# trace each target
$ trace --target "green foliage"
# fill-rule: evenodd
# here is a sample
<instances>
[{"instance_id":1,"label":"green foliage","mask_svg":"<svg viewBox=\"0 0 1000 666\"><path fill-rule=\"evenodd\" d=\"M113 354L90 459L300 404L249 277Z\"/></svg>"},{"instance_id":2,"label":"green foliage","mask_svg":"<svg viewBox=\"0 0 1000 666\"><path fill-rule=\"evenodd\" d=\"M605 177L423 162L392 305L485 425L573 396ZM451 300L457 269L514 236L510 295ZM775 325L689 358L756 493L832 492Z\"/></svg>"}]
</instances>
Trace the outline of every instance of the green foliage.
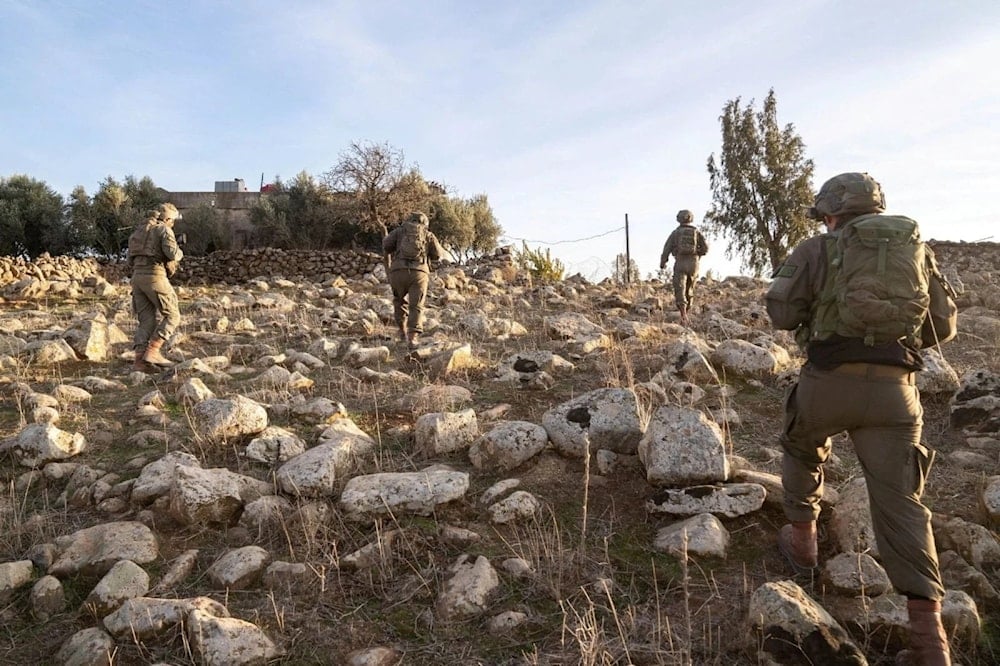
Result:
<instances>
[{"instance_id":1,"label":"green foliage","mask_svg":"<svg viewBox=\"0 0 1000 666\"><path fill-rule=\"evenodd\" d=\"M25 255L33 259L43 253L60 254L70 250L70 237L63 213L64 203L62 197L43 182L24 175L16 175L0 179L0 254L20 256Z\"/></svg>"},{"instance_id":2,"label":"green foliage","mask_svg":"<svg viewBox=\"0 0 1000 666\"><path fill-rule=\"evenodd\" d=\"M327 184L318 181L303 170L288 184L277 178L269 190L250 211L250 219L254 227L253 244L273 247L321 249L342 248L352 245L360 235L366 237L366 233L356 221L356 204L353 197L332 191Z\"/></svg>"},{"instance_id":3,"label":"green foliage","mask_svg":"<svg viewBox=\"0 0 1000 666\"><path fill-rule=\"evenodd\" d=\"M621 253L616 256L613 265L612 280L618 284L634 284L640 282L640 274L638 266L634 259L627 258L625 254Z\"/></svg>"},{"instance_id":4,"label":"green foliage","mask_svg":"<svg viewBox=\"0 0 1000 666\"><path fill-rule=\"evenodd\" d=\"M250 223L254 226L252 241L252 245L286 249L293 247L287 212L287 195L279 190L277 194L264 196L252 206L249 212Z\"/></svg>"},{"instance_id":5,"label":"green foliage","mask_svg":"<svg viewBox=\"0 0 1000 666\"><path fill-rule=\"evenodd\" d=\"M219 211L212 206L201 205L193 209L186 210L182 219L175 223L174 230L176 234L186 234L187 242L183 248L185 255L194 256L201 256L209 254L214 251L229 249L231 238Z\"/></svg>"},{"instance_id":6,"label":"green foliage","mask_svg":"<svg viewBox=\"0 0 1000 666\"><path fill-rule=\"evenodd\" d=\"M481 256L491 252L498 246L498 242L503 230L496 218L490 205L486 194L478 194L466 201L472 213L474 230L471 253L476 256Z\"/></svg>"},{"instance_id":7,"label":"green foliage","mask_svg":"<svg viewBox=\"0 0 1000 666\"><path fill-rule=\"evenodd\" d=\"M431 229L440 242L448 249L457 256L472 245L474 238L474 222L471 209L465 201L458 197L450 197L446 195L439 195L431 203L428 215Z\"/></svg>"},{"instance_id":8,"label":"green foliage","mask_svg":"<svg viewBox=\"0 0 1000 666\"><path fill-rule=\"evenodd\" d=\"M805 145L791 124L779 128L776 115L776 98L772 88L765 100L762 111L755 112L753 99L744 107L738 98L727 102L720 117L722 133L722 149L717 164L713 153L707 163L714 203L705 218L704 231L728 239L726 258L739 258L743 266L759 277L768 264L772 270L781 264L791 249L801 241L816 233L819 225L805 216L803 207L812 203L813 161L804 157Z\"/></svg>"},{"instance_id":9,"label":"green foliage","mask_svg":"<svg viewBox=\"0 0 1000 666\"><path fill-rule=\"evenodd\" d=\"M560 282L564 277L565 267L560 260L552 258L550 249L546 248L544 252L540 249L530 249L526 242L522 242L522 249L515 252L515 260L518 266L532 275L534 279L544 283Z\"/></svg>"},{"instance_id":10,"label":"green foliage","mask_svg":"<svg viewBox=\"0 0 1000 666\"><path fill-rule=\"evenodd\" d=\"M503 230L497 222L485 194L477 195L469 199L446 195L442 193L432 198L428 215L431 229L439 240L456 258L465 259L493 251Z\"/></svg>"},{"instance_id":11,"label":"green foliage","mask_svg":"<svg viewBox=\"0 0 1000 666\"><path fill-rule=\"evenodd\" d=\"M148 213L166 200L163 191L158 188L148 176L138 180L130 174L122 184L110 176L100 183L98 190L91 199L89 209L82 205L81 200L75 200L71 207L73 214L80 214L79 228L90 230L89 244L98 251L108 256L123 255L128 238L136 225L147 218ZM78 223L74 217L74 227Z\"/></svg>"}]
</instances>

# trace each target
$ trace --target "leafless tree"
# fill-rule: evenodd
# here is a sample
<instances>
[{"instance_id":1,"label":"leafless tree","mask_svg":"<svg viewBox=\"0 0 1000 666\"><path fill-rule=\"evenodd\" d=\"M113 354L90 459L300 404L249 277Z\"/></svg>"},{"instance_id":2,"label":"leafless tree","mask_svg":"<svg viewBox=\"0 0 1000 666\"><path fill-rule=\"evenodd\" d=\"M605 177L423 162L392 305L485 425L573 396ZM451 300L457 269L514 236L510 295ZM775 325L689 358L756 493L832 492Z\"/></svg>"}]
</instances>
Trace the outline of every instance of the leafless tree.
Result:
<instances>
[{"instance_id":1,"label":"leafless tree","mask_svg":"<svg viewBox=\"0 0 1000 666\"><path fill-rule=\"evenodd\" d=\"M415 165L407 165L402 151L386 143L362 142L352 142L349 148L342 152L336 165L323 175L325 183L333 190L353 194L357 208L356 213L359 224L366 230L382 232L383 237L388 234L388 226L391 221L401 219L408 211L422 209L430 195L430 189Z\"/></svg>"}]
</instances>

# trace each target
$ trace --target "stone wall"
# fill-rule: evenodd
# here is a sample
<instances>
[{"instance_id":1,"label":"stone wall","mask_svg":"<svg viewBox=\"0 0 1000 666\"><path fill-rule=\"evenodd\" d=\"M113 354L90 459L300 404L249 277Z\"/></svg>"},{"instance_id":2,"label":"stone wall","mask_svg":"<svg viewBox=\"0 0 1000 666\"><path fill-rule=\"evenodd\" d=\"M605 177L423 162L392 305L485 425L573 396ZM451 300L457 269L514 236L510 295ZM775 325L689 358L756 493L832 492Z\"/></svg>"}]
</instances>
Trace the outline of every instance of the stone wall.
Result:
<instances>
[{"instance_id":1,"label":"stone wall","mask_svg":"<svg viewBox=\"0 0 1000 666\"><path fill-rule=\"evenodd\" d=\"M375 253L349 250L340 251L259 249L216 252L204 257L185 257L174 283L206 284L216 282L234 284L256 277L278 275L291 279L319 282L338 276L348 279L357 279L372 272L381 261L381 256ZM934 248L940 265L946 275L958 277L967 289L961 304L966 306L980 304L985 294L998 289L996 266L1000 266L1000 243L985 242L971 243L932 240L928 243ZM53 257L43 255L34 261L6 256L0 257L0 288L27 278L52 281L81 281L89 277L102 277L113 284L129 276L128 265L123 262L108 263L94 258L78 259L63 256ZM477 274L500 269L511 264L511 255L498 250L495 255L467 265L466 270Z\"/></svg>"},{"instance_id":2,"label":"stone wall","mask_svg":"<svg viewBox=\"0 0 1000 666\"><path fill-rule=\"evenodd\" d=\"M0 287L17 282L26 278L34 278L40 280L57 281L62 280L66 281L73 280L81 281L89 277L104 275L105 271L105 265L95 258L77 259L66 256L60 256L52 257L45 253L32 262L20 257L0 256Z\"/></svg>"},{"instance_id":3,"label":"stone wall","mask_svg":"<svg viewBox=\"0 0 1000 666\"><path fill-rule=\"evenodd\" d=\"M204 257L190 257L183 260L175 280L182 282L204 284L216 282L234 284L259 276L282 276L288 279L320 282L339 276L348 279L359 279L373 271L382 261L381 255L369 252L355 251L282 250L271 248L260 248L235 251L218 251Z\"/></svg>"}]
</instances>

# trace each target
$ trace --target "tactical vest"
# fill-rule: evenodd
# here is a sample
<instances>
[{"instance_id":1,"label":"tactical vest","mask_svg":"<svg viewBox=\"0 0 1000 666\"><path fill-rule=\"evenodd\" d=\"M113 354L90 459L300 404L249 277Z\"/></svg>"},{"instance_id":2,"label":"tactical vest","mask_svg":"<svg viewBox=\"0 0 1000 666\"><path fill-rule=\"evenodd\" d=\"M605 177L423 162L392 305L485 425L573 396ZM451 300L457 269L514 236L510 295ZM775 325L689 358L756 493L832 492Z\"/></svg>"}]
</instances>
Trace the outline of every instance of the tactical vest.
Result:
<instances>
[{"instance_id":1,"label":"tactical vest","mask_svg":"<svg viewBox=\"0 0 1000 666\"><path fill-rule=\"evenodd\" d=\"M157 233L158 229L155 227L163 225L162 223L154 220L149 220L138 226L129 237L128 246L128 256L133 257L144 256L151 257L158 260L163 259L160 243L162 238L162 233Z\"/></svg>"},{"instance_id":2,"label":"tactical vest","mask_svg":"<svg viewBox=\"0 0 1000 666\"><path fill-rule=\"evenodd\" d=\"M683 225L677 229L677 256L693 256L697 254L698 246L697 240L698 232L695 227L688 225Z\"/></svg>"}]
</instances>

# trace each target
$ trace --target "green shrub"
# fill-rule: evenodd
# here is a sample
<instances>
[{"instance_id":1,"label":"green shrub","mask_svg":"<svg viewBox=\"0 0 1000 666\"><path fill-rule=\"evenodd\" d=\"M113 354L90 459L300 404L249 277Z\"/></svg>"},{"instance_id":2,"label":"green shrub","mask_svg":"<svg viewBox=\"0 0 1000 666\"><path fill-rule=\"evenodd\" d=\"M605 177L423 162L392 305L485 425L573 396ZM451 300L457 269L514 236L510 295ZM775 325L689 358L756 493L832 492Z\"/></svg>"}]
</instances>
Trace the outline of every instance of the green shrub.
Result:
<instances>
[{"instance_id":1,"label":"green shrub","mask_svg":"<svg viewBox=\"0 0 1000 666\"><path fill-rule=\"evenodd\" d=\"M530 273L533 279L545 283L557 282L563 279L565 271L565 267L559 259L551 257L551 250L532 249L527 246L526 242L522 242L522 249L515 252L515 260L520 268Z\"/></svg>"}]
</instances>

